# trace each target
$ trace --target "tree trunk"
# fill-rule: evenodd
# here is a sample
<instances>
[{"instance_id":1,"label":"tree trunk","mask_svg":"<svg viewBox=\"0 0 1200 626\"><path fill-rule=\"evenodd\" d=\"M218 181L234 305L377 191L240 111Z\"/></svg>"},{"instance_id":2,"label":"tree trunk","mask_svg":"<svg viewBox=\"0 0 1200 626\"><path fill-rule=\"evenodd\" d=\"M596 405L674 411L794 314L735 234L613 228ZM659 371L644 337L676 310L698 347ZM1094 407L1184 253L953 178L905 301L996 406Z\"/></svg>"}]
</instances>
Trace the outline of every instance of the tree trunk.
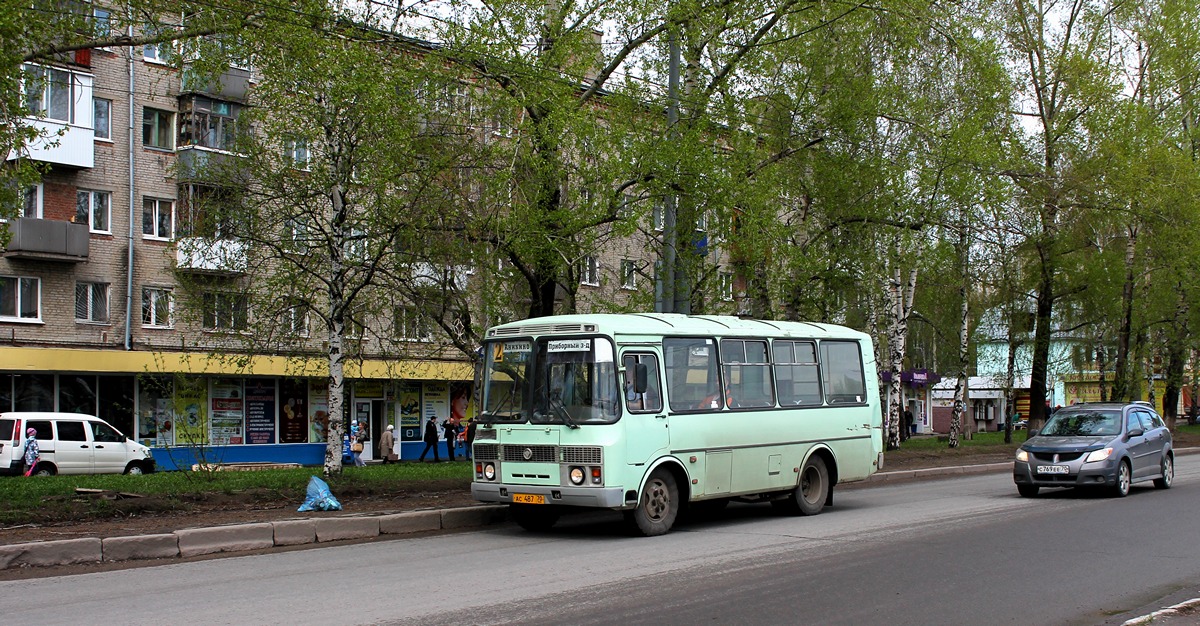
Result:
<instances>
[{"instance_id":1,"label":"tree trunk","mask_svg":"<svg viewBox=\"0 0 1200 626\"><path fill-rule=\"evenodd\" d=\"M958 446L958 432L961 424L965 423L965 415L968 398L968 382L967 373L969 353L969 332L968 269L968 241L969 235L964 211L964 216L959 226L956 248L958 259L960 310L958 369L954 393L954 400L950 430L949 447L954 448ZM972 415L971 427L966 433L966 439L972 439L976 425Z\"/></svg>"},{"instance_id":2,"label":"tree trunk","mask_svg":"<svg viewBox=\"0 0 1200 626\"><path fill-rule=\"evenodd\" d=\"M1124 261L1125 270L1121 302L1121 320L1117 338L1117 350L1112 395L1114 401L1132 401L1132 390L1130 366L1130 348L1132 329L1133 298L1135 286L1135 270L1134 266L1138 229L1134 226L1129 226L1127 230L1126 251Z\"/></svg>"},{"instance_id":3,"label":"tree trunk","mask_svg":"<svg viewBox=\"0 0 1200 626\"><path fill-rule=\"evenodd\" d=\"M1178 418L1178 408L1183 382L1186 363L1186 319L1189 312L1189 306L1182 285L1177 282L1176 289L1178 300L1170 327L1173 331L1167 339L1167 349L1166 384L1163 402L1163 416L1171 430L1175 430Z\"/></svg>"},{"instance_id":4,"label":"tree trunk","mask_svg":"<svg viewBox=\"0 0 1200 626\"><path fill-rule=\"evenodd\" d=\"M900 444L900 427L904 425L903 418L901 374L904 362L909 317L911 313L917 278L917 269L911 270L907 283L901 283L901 271L897 266L888 285L892 317L889 321L888 343L889 347L889 362L892 379L889 391L889 411L887 449L898 449Z\"/></svg>"}]
</instances>

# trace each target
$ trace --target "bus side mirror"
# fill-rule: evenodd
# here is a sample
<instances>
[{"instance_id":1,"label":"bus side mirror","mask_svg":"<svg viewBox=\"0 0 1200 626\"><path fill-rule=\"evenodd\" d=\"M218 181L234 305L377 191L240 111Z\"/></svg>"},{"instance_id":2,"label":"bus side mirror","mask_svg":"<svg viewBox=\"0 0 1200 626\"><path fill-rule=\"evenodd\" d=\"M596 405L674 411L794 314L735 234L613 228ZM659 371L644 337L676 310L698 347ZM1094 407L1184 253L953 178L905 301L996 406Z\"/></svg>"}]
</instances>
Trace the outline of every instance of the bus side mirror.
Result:
<instances>
[{"instance_id":1,"label":"bus side mirror","mask_svg":"<svg viewBox=\"0 0 1200 626\"><path fill-rule=\"evenodd\" d=\"M637 393L645 393L648 388L648 368L646 364L642 363L636 363L634 370L634 391Z\"/></svg>"}]
</instances>

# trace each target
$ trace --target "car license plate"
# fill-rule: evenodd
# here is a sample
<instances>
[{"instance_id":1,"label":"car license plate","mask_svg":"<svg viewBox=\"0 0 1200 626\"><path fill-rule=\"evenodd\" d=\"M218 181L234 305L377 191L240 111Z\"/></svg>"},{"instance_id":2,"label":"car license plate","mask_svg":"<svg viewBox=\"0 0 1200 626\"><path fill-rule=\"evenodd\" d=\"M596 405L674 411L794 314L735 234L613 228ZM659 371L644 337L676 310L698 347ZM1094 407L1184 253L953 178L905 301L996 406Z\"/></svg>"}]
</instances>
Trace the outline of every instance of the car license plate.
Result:
<instances>
[{"instance_id":1,"label":"car license plate","mask_svg":"<svg viewBox=\"0 0 1200 626\"><path fill-rule=\"evenodd\" d=\"M1039 474L1070 474L1070 468L1066 465L1044 465L1036 467L1036 472Z\"/></svg>"},{"instance_id":2,"label":"car license plate","mask_svg":"<svg viewBox=\"0 0 1200 626\"><path fill-rule=\"evenodd\" d=\"M533 504L545 504L545 496L538 494L526 494L514 493L512 496L512 503Z\"/></svg>"}]
</instances>

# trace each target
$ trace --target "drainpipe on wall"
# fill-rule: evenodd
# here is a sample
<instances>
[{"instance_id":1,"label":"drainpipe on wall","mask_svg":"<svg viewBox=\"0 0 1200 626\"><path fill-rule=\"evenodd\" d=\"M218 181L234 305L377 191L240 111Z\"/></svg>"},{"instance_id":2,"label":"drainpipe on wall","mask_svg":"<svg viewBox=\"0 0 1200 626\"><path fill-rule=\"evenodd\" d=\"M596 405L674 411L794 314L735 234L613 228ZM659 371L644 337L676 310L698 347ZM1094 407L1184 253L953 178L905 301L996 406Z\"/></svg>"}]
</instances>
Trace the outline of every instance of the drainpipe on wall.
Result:
<instances>
[{"instance_id":1,"label":"drainpipe on wall","mask_svg":"<svg viewBox=\"0 0 1200 626\"><path fill-rule=\"evenodd\" d=\"M134 251L136 219L135 152L135 71L135 46L128 47L128 97L129 101L128 138L129 182L129 219L127 263L127 285L124 348L128 351L133 349L132 338L132 320L134 313L133 303ZM133 38L133 27L131 23L127 28L127 36Z\"/></svg>"}]
</instances>

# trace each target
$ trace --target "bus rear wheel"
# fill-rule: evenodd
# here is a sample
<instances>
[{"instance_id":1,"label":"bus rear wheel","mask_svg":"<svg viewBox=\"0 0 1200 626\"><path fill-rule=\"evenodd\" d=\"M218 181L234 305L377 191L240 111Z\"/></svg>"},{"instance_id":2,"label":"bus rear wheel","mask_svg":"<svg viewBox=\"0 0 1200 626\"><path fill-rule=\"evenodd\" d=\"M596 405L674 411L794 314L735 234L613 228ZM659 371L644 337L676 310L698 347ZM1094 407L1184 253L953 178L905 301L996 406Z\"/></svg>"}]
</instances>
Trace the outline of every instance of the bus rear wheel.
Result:
<instances>
[{"instance_id":1,"label":"bus rear wheel","mask_svg":"<svg viewBox=\"0 0 1200 626\"><path fill-rule=\"evenodd\" d=\"M560 516L560 511L551 505L523 504L511 504L510 509L510 516L520 527L528 531L540 532L549 530L555 525Z\"/></svg>"},{"instance_id":2,"label":"bus rear wheel","mask_svg":"<svg viewBox=\"0 0 1200 626\"><path fill-rule=\"evenodd\" d=\"M626 524L633 533L645 536L656 536L664 534L672 528L679 511L679 498L677 484L672 474L664 469L657 469L649 478L642 489L637 507L633 510L625 513Z\"/></svg>"},{"instance_id":3,"label":"bus rear wheel","mask_svg":"<svg viewBox=\"0 0 1200 626\"><path fill-rule=\"evenodd\" d=\"M814 455L805 464L801 471L798 486L784 498L772 501L772 505L778 510L791 515L803 515L808 516L820 514L829 495L830 482L826 465L822 458Z\"/></svg>"}]
</instances>

